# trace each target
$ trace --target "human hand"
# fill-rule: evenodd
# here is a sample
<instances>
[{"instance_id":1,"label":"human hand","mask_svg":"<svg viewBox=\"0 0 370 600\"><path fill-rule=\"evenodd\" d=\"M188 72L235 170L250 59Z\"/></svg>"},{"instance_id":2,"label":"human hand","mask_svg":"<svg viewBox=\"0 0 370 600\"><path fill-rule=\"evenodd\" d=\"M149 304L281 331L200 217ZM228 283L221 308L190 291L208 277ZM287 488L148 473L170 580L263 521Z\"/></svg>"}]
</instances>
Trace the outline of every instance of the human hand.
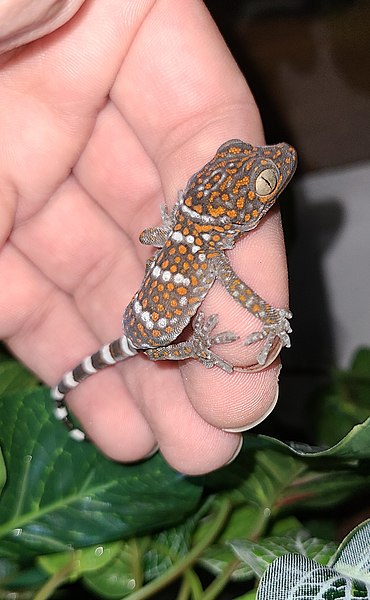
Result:
<instances>
[{"instance_id":1,"label":"human hand","mask_svg":"<svg viewBox=\"0 0 370 600\"><path fill-rule=\"evenodd\" d=\"M62 374L99 346L119 336L122 312L141 282L149 249L139 244L138 235L146 227L160 223L159 206L164 200L171 206L190 175L208 161L222 142L233 137L261 145L264 139L257 109L245 82L201 0L126 0L91 0L60 3L37 0L38 12L26 26L22 20L26 10L15 15L15 24L3 35L0 78L2 86L1 102L0 311L0 336L20 359L49 385L55 384ZM196 474L214 470L231 459L240 446L240 434L223 430L247 428L271 410L277 395L278 361L258 373L226 373L216 368L208 370L194 360L181 364L152 362L140 355L87 380L67 397L68 404L94 442L111 458L129 462L146 456L158 445L167 462L182 472ZM244 237L229 254L237 273L266 300L279 307L287 304L285 255L278 210L272 209L258 228ZM219 313L219 330L235 331L244 339L255 327L255 320L216 283L201 308L206 314ZM242 342L218 347L216 352L236 364L253 364L258 348L241 346ZM22 44L40 35L44 36L18 48Z\"/></svg>"}]
</instances>

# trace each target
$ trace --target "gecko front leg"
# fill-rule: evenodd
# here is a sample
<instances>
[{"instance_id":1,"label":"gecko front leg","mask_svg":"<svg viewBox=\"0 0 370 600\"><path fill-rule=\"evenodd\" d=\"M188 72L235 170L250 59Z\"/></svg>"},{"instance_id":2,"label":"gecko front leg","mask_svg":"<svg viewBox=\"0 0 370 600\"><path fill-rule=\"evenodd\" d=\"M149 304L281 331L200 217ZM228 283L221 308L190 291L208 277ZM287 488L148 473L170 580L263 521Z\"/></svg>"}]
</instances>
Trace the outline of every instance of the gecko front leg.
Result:
<instances>
[{"instance_id":1,"label":"gecko front leg","mask_svg":"<svg viewBox=\"0 0 370 600\"><path fill-rule=\"evenodd\" d=\"M265 340L262 350L257 356L257 361L261 366L265 365L276 338L278 338L281 346L290 347L290 339L289 335L292 331L289 321L292 317L292 313L286 309L276 309L264 300L251 288L238 277L234 271L228 259L224 253L220 252L217 257L213 260L213 265L217 278L235 300L263 323L262 330L251 333L246 339L244 343L249 345L262 340Z\"/></svg>"}]
</instances>

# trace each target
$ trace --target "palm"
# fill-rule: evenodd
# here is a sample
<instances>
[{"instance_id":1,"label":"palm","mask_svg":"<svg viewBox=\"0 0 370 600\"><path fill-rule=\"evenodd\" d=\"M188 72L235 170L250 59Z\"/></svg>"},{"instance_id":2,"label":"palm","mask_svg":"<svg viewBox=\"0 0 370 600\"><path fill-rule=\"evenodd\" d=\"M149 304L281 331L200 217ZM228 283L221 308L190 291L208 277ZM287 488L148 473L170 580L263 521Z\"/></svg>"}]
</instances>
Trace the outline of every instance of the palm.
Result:
<instances>
[{"instance_id":1,"label":"palm","mask_svg":"<svg viewBox=\"0 0 370 600\"><path fill-rule=\"evenodd\" d=\"M237 136L261 142L260 124L248 90L199 2L158 3L148 12L148 2L131 0L122 7L122 2L86 1L80 10L65 26L16 52L2 68L2 202L0 224L0 280L5 283L1 297L0 335L17 355L49 384L55 383L63 372L101 344L119 336L122 311L140 284L148 249L138 243L138 234L145 227L159 222L159 204L166 199L170 204L189 175L207 159L224 139ZM111 456L129 461L147 454L158 440L165 456L175 467L190 472L200 472L217 467L230 457L238 443L238 435L221 431L222 427L237 427L262 415L271 402L276 386L277 366L261 374L232 376L232 391L228 375L190 363L179 370L174 365L152 364L141 355L88 381L69 397L72 408L94 440ZM251 237L249 252L257 251L270 235L279 245L265 261L272 273L284 269L283 250L275 213L263 233ZM216 288L206 309L229 314L219 328L237 328L241 313ZM286 285L278 279L266 295L281 305ZM249 117L240 116L240 105L249 106ZM248 397L254 400L249 407L244 404ZM202 37L196 33L197 26L203 29Z\"/></svg>"}]
</instances>

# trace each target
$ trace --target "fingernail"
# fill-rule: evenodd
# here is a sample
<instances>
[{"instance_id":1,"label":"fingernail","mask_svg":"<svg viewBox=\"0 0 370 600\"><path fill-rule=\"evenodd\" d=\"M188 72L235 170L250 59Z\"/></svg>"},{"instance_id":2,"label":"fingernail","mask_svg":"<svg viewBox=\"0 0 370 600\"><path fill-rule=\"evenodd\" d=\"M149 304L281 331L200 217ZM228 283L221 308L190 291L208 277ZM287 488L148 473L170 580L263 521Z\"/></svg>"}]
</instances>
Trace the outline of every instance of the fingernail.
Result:
<instances>
[{"instance_id":1,"label":"fingernail","mask_svg":"<svg viewBox=\"0 0 370 600\"><path fill-rule=\"evenodd\" d=\"M150 458L155 454L158 452L159 448L159 444L155 444L155 445L151 451L146 455L144 456L142 460L145 460Z\"/></svg>"},{"instance_id":2,"label":"fingernail","mask_svg":"<svg viewBox=\"0 0 370 600\"><path fill-rule=\"evenodd\" d=\"M236 459L240 452L242 448L243 444L243 437L241 436L239 443L234 453L230 459L226 462L224 466L226 466L230 464Z\"/></svg>"},{"instance_id":3,"label":"fingernail","mask_svg":"<svg viewBox=\"0 0 370 600\"><path fill-rule=\"evenodd\" d=\"M258 425L269 416L275 407L279 396L279 387L277 387L276 395L273 402L268 408L264 414L263 414L256 420L240 427L232 428L223 428L223 431L230 433L239 433L247 431Z\"/></svg>"}]
</instances>

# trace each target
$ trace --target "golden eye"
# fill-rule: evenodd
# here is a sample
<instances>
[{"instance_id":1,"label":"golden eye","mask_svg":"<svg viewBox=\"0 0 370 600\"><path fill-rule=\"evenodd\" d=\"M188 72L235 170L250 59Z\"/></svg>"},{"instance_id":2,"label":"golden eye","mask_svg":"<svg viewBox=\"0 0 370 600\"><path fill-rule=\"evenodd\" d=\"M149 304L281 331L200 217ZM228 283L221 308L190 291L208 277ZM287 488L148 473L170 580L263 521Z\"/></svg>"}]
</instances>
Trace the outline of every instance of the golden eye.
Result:
<instances>
[{"instance_id":1,"label":"golden eye","mask_svg":"<svg viewBox=\"0 0 370 600\"><path fill-rule=\"evenodd\" d=\"M275 189L277 185L278 181L277 174L275 170L271 168L269 168L262 171L258 176L256 180L255 187L256 191L259 196L265 196L271 194Z\"/></svg>"}]
</instances>

